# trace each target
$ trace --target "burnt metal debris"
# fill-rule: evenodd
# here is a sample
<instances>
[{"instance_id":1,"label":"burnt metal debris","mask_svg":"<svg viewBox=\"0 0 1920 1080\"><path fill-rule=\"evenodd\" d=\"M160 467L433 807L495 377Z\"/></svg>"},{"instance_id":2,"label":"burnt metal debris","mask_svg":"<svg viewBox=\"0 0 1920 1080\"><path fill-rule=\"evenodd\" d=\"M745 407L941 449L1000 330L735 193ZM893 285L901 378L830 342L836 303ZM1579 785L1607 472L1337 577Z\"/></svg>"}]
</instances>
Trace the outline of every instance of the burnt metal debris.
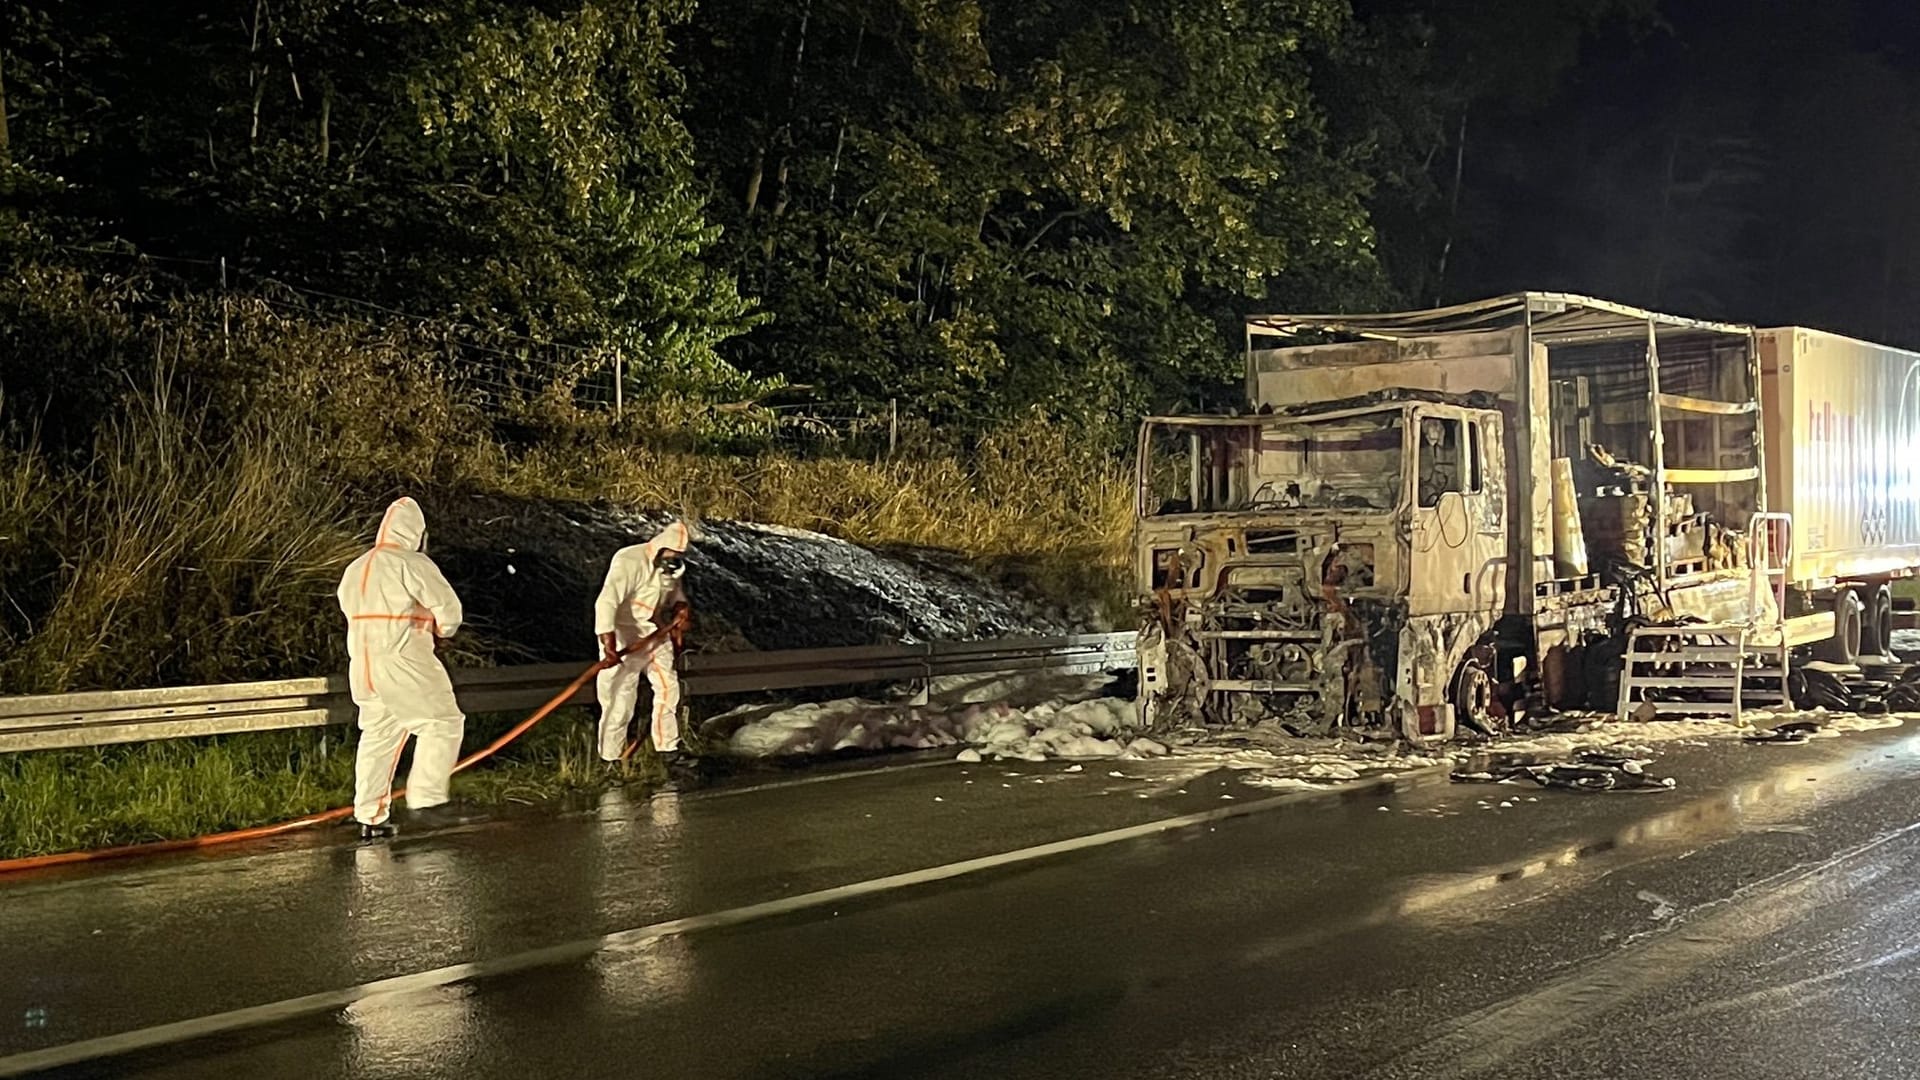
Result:
<instances>
[{"instance_id":1,"label":"burnt metal debris","mask_svg":"<svg viewBox=\"0 0 1920 1080\"><path fill-rule=\"evenodd\" d=\"M1582 751L1567 761L1542 761L1523 758L1493 758L1477 767L1454 770L1449 776L1455 783L1530 783L1536 786L1584 792L1619 791L1668 791L1678 786L1674 778L1654 775L1645 769L1653 760L1597 751Z\"/></svg>"}]
</instances>

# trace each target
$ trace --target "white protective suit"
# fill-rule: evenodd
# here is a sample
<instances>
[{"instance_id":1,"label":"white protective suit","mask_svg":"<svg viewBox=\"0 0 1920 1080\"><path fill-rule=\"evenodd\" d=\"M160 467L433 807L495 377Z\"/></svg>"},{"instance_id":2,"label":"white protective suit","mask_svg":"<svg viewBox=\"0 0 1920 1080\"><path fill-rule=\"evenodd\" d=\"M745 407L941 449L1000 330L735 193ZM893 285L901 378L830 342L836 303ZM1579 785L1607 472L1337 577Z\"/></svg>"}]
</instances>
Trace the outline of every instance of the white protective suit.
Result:
<instances>
[{"instance_id":1,"label":"white protective suit","mask_svg":"<svg viewBox=\"0 0 1920 1080\"><path fill-rule=\"evenodd\" d=\"M348 622L351 694L359 709L360 736L357 753L354 816L362 824L381 824L389 815L393 775L409 734L417 739L405 793L410 809L424 809L448 802L451 773L461 746L464 721L446 672L435 653L436 639L454 636L464 618L460 601L433 561L421 551L426 531L422 510L411 498L400 498L387 507L373 548L348 565L336 594Z\"/></svg>"},{"instance_id":2,"label":"white protective suit","mask_svg":"<svg viewBox=\"0 0 1920 1080\"><path fill-rule=\"evenodd\" d=\"M614 634L617 648L624 649L656 631L673 605L683 597L678 578L657 571L653 562L660 551L685 552L691 542L687 526L675 521L645 544L622 548L613 555L607 576L595 605L595 635ZM674 665L675 647L669 635L663 635L648 647L625 656L621 663L601 671L595 681L601 712L598 734L600 757L608 762L620 759L626 749L628 729L636 707L643 672L653 691L651 733L656 752L676 751L679 743L678 716L680 685Z\"/></svg>"}]
</instances>

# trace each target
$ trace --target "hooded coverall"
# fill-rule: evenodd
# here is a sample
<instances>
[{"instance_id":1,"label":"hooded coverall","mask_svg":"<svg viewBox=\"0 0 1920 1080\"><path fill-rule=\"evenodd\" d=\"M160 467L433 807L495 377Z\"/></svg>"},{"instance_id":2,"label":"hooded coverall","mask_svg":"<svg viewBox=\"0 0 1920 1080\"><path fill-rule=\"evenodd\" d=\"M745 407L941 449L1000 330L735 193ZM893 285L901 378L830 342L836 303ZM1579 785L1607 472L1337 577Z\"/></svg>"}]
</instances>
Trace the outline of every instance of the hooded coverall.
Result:
<instances>
[{"instance_id":1,"label":"hooded coverall","mask_svg":"<svg viewBox=\"0 0 1920 1080\"><path fill-rule=\"evenodd\" d=\"M685 524L673 522L645 544L622 548L614 554L602 589L595 602L595 637L613 633L617 649L624 649L656 632L682 594L678 578L659 571L654 562L660 551L685 553L691 540ZM598 733L600 757L608 762L620 759L626 748L627 732L636 708L642 673L653 688L651 734L656 752L676 751L679 744L678 715L681 687L674 666L675 648L670 636L663 634L650 645L625 656L619 664L602 670L595 680L601 711Z\"/></svg>"},{"instance_id":2,"label":"hooded coverall","mask_svg":"<svg viewBox=\"0 0 1920 1080\"><path fill-rule=\"evenodd\" d=\"M435 654L436 640L452 637L464 618L460 601L433 561L420 550L426 533L423 511L411 498L400 498L387 507L374 547L348 566L336 594L348 622L351 694L359 709L360 737L357 750L354 818L363 824L378 825L389 817L393 775L409 734L417 741L405 790L410 809L425 809L448 802L451 773L461 746L464 722L446 671Z\"/></svg>"}]
</instances>

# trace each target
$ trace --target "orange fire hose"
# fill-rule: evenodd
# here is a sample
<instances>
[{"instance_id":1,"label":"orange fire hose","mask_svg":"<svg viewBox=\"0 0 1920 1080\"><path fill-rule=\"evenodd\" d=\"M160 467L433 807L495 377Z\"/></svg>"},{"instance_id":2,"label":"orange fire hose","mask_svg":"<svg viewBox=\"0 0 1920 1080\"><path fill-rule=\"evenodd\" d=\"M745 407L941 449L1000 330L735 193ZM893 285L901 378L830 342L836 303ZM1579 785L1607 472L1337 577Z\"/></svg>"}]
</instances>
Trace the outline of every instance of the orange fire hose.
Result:
<instances>
[{"instance_id":1,"label":"orange fire hose","mask_svg":"<svg viewBox=\"0 0 1920 1080\"><path fill-rule=\"evenodd\" d=\"M127 857L185 851L271 837L351 817L352 809L350 805L271 824L187 838L122 845L98 849L0 860L0 875L72 864ZM458 773L492 756L567 702L589 680L613 663L604 657L586 669L565 688L517 725L482 749L459 760L451 771ZM684 616L677 616L675 622L659 629L615 654L622 657L641 649L683 624ZM405 788L393 792L390 798L396 800L405 794Z\"/></svg>"}]
</instances>

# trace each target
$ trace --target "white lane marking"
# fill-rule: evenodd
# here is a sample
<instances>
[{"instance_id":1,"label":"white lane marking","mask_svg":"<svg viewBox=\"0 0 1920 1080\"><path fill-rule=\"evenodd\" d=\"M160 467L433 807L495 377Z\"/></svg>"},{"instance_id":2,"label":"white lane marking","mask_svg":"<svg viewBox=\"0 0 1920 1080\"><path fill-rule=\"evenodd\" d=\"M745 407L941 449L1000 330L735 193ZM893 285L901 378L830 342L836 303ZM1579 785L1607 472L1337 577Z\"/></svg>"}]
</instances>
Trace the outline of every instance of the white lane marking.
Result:
<instances>
[{"instance_id":1,"label":"white lane marking","mask_svg":"<svg viewBox=\"0 0 1920 1080\"><path fill-rule=\"evenodd\" d=\"M459 982L583 959L602 951L641 946L658 939L749 923L899 889L917 886L1243 816L1333 794L1419 786L1435 776L1446 776L1449 766L1400 773L1394 780L1365 779L1316 791L1291 792L1282 795L854 883L706 914L685 917L490 959L463 963L283 1000L7 1056L0 1059L0 1077L17 1076L342 1009L358 1002L431 990Z\"/></svg>"},{"instance_id":2,"label":"white lane marking","mask_svg":"<svg viewBox=\"0 0 1920 1080\"><path fill-rule=\"evenodd\" d=\"M1857 885L1847 872L1850 863L1886 845L1906 839L1920 830L1919 822L1895 829L1812 865L1802 864L1747 885L1729 895L1698 906L1623 949L1545 985L1471 1012L1437 1027L1433 1036L1381 1068L1381 1072L1441 1078L1473 1076L1505 1063L1632 1000L1677 981L1736 948L1763 939L1804 919L1810 911L1825 910Z\"/></svg>"}]
</instances>

